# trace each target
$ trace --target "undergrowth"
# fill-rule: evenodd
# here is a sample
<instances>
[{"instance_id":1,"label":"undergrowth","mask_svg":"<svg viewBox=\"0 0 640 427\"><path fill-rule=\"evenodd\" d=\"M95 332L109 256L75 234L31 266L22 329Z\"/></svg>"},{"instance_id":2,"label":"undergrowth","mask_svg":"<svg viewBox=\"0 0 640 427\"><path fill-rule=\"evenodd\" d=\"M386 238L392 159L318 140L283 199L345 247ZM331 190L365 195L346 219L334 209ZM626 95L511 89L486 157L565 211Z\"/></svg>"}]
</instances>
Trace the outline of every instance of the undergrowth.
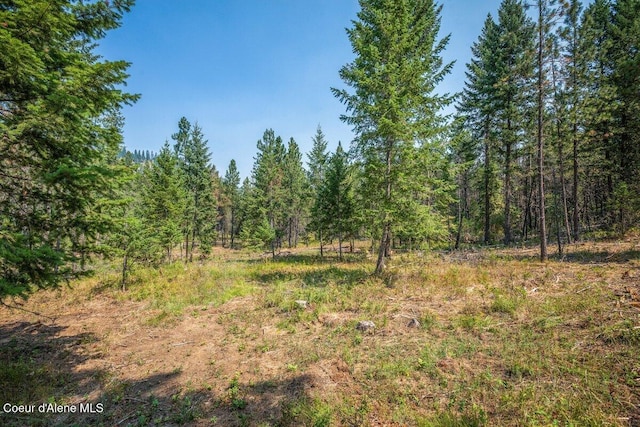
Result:
<instances>
[{"instance_id":1,"label":"undergrowth","mask_svg":"<svg viewBox=\"0 0 640 427\"><path fill-rule=\"evenodd\" d=\"M206 388L172 403L178 412L167 419L179 424L222 418L234 425L315 426L388 424L426 426L544 425L593 426L607 425L622 426L639 422L640 313L628 289L640 275L637 258L604 266L591 263L580 247L574 262L557 260L542 264L513 250L490 251L469 259L448 255L408 254L392 259L384 277L372 277L372 261L354 256L345 262L301 253L271 261L244 254L221 256L205 263L175 263L156 269L137 268L126 291L120 290L115 272L76 283L72 290L56 294L58 298L80 304L98 296L143 304L147 313L143 325L168 329L186 317L194 318L205 312L227 332L219 345L236 348L239 366L246 366L242 376L211 359ZM3 400L16 395L19 402L56 394L44 385L50 368L32 359L4 351L5 362L0 366ZM268 394L279 395L270 417L260 418L259 403ZM220 392L211 408L193 405L217 388ZM376 328L368 332L355 329L360 320L374 321ZM241 311L224 308L233 300L245 301ZM263 360L278 360L278 367L260 365ZM146 411L144 421L157 415Z\"/></svg>"}]
</instances>

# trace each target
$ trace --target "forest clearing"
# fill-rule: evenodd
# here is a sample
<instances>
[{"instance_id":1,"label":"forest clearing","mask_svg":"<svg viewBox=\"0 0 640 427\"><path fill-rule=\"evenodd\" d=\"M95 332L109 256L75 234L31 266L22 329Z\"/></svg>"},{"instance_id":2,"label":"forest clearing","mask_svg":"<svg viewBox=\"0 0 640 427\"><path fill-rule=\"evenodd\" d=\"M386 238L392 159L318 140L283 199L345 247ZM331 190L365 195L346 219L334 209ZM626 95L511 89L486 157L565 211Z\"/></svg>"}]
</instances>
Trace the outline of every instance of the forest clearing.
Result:
<instances>
[{"instance_id":1,"label":"forest clearing","mask_svg":"<svg viewBox=\"0 0 640 427\"><path fill-rule=\"evenodd\" d=\"M0 426L25 426L640 426L640 0L455 0L320 0L269 2L90 0L0 0Z\"/></svg>"},{"instance_id":2,"label":"forest clearing","mask_svg":"<svg viewBox=\"0 0 640 427\"><path fill-rule=\"evenodd\" d=\"M156 270L141 268L134 272L128 290L121 290L118 274L106 266L93 277L33 295L21 308L41 315L3 308L0 312L0 401L17 404L102 405L102 413L0 414L2 425L97 425L346 426L601 425L624 426L640 424L640 248L637 235L622 241L586 242L568 247L563 261L539 262L535 249L487 249L447 253L395 254L383 276L371 276L375 262L362 253L348 254L341 263L334 252L323 259L304 247L271 260L253 253L215 248L211 260L199 263L176 262ZM359 321L372 321L376 328L365 331L357 329Z\"/></svg>"}]
</instances>

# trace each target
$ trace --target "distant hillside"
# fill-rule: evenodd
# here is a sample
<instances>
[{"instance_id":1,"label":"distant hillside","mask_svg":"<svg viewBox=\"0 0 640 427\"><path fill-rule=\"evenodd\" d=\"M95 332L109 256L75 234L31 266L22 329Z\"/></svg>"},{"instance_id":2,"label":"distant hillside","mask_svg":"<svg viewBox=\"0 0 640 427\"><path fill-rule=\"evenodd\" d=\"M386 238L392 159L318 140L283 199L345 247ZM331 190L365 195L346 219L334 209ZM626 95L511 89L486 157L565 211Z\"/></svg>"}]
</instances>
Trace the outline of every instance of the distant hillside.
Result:
<instances>
[{"instance_id":1,"label":"distant hillside","mask_svg":"<svg viewBox=\"0 0 640 427\"><path fill-rule=\"evenodd\" d=\"M147 150L138 150L128 151L124 145L118 155L118 157L125 157L130 156L134 163L143 163L147 161L153 160L157 155L155 152Z\"/></svg>"}]
</instances>

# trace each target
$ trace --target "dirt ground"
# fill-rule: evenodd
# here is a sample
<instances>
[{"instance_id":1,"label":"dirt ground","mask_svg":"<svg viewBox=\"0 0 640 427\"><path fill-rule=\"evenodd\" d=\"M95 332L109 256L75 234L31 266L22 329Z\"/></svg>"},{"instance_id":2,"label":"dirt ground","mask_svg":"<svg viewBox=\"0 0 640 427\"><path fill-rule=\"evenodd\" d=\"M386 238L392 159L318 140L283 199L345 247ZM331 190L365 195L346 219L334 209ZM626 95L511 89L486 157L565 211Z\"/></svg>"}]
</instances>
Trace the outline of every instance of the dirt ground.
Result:
<instances>
[{"instance_id":1,"label":"dirt ground","mask_svg":"<svg viewBox=\"0 0 640 427\"><path fill-rule=\"evenodd\" d=\"M98 297L86 303L67 306L62 314L47 310L45 295L37 295L38 305L40 316L0 309L0 346L11 345L14 352L36 358L39 365L51 367L46 372L55 386L67 387L75 393L67 394L66 405L76 405L89 402L103 404L103 414L48 414L44 417L46 424L55 424L104 422L108 425L133 425L156 421L163 425L180 424L209 425L213 419L219 425L243 424L237 413L245 404L248 410L241 413L247 418L265 420L280 419L284 400L303 396L309 388L336 387L344 375L339 365L325 362L301 376L285 370L283 350L240 348L238 346L254 347L271 340L286 339L281 331L270 325L247 325L242 337L235 339L225 329L225 315L242 319L244 313L255 309L253 297L239 298L218 308L210 308L185 317L169 327L144 326L144 304L118 301ZM29 424L30 417L15 415L15 422ZM238 384L235 397L232 392L234 379ZM207 420L201 420L203 412L207 414ZM234 412L234 397L238 410Z\"/></svg>"},{"instance_id":2,"label":"dirt ground","mask_svg":"<svg viewBox=\"0 0 640 427\"><path fill-rule=\"evenodd\" d=\"M314 359L311 354L303 370L288 361L304 359L304 352L327 345L322 334L355 319L356 315L350 310L324 314L314 321L303 323L290 343L292 335L278 325L278 320L265 312L261 295L239 297L217 307L195 307L168 325L154 326L149 324L149 309L146 303L115 299L99 294L83 299L66 298L64 290L38 292L22 308L31 312L0 307L0 358L0 362L25 360L26 377L32 377L16 395L34 404L51 403L69 409L92 403L93 412L84 407L82 412L18 414L0 413L0 425L94 425L117 426L152 425L290 425L299 404L324 395L351 395L355 401L366 392L359 381L353 381L353 370L338 353L332 357L330 347L322 350L323 357ZM376 332L379 340L384 341L385 334L411 341L413 332L407 325L408 318L401 313L411 313L412 305L431 305L434 312L447 300L417 300L405 299L401 310L391 310L391 320L382 331ZM631 270L623 266L634 286L620 287L621 296L626 299L631 310L640 298L640 276L636 264ZM442 371L461 371L460 360L441 359L436 368ZM377 422L374 408L370 408L366 425L400 425L387 420ZM603 252L603 257L615 257L616 252ZM10 391L5 391L5 400L12 403Z\"/></svg>"}]
</instances>

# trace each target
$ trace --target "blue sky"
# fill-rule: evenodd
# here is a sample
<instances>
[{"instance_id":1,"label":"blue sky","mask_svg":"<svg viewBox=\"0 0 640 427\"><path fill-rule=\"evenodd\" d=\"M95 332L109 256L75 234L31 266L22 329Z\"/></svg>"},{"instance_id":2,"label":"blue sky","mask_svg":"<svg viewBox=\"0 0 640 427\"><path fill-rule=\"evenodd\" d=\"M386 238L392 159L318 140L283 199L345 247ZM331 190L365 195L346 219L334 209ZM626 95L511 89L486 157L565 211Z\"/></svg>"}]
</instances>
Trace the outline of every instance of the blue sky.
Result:
<instances>
[{"instance_id":1,"label":"blue sky","mask_svg":"<svg viewBox=\"0 0 640 427\"><path fill-rule=\"evenodd\" d=\"M222 175L232 158L236 161L243 177L250 174L257 143L266 128L271 128L286 141L292 136L305 154L310 149L317 126L321 125L332 149L341 141L347 147L353 137L350 128L338 119L345 107L330 93L330 87L345 87L338 75L339 68L354 58L345 31L360 9L356 0L138 0L135 6L124 18L122 27L108 33L97 51L107 59L131 61L127 90L142 95L140 101L123 111L126 120L124 135L126 148L157 151L177 128L178 119L183 116L201 126L208 141L213 162ZM442 85L442 91L455 92L463 88L465 64L470 59L470 46L477 38L488 12L495 15L501 0L440 0L443 6L441 35L452 34L445 56L446 61L457 60L454 70Z\"/></svg>"}]
</instances>

